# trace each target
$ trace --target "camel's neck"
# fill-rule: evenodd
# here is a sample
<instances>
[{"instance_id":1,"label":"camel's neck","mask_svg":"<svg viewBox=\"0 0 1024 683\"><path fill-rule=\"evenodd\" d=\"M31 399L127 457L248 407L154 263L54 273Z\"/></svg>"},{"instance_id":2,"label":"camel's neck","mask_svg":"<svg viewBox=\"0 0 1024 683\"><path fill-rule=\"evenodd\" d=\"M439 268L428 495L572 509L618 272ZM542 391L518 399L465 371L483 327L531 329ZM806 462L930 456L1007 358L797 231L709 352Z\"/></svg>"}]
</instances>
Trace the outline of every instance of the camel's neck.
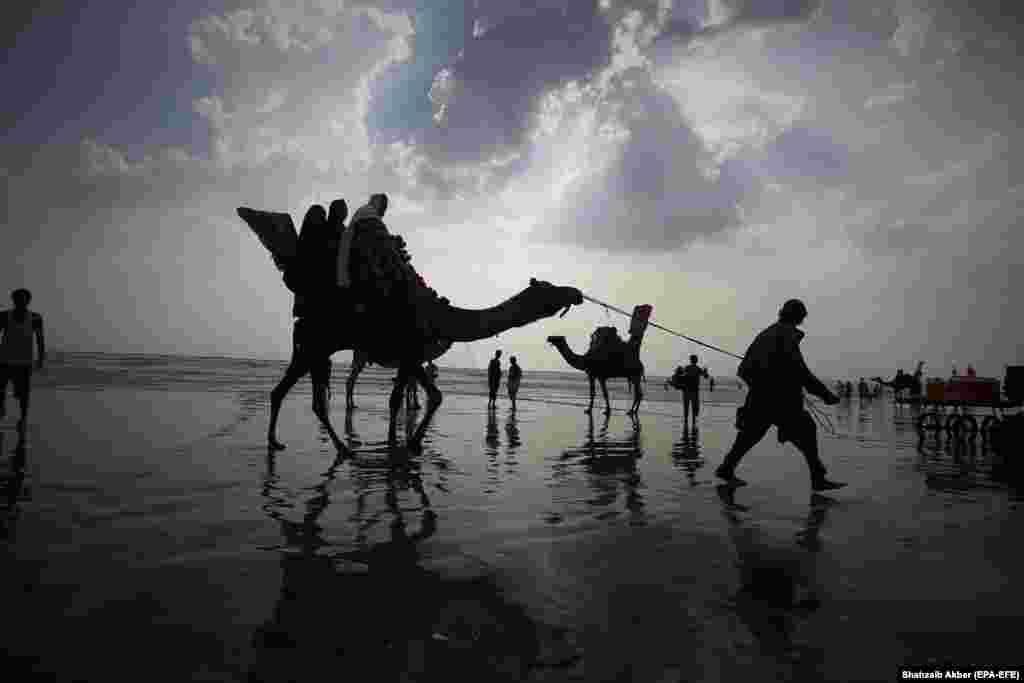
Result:
<instances>
[{"instance_id":1,"label":"camel's neck","mask_svg":"<svg viewBox=\"0 0 1024 683\"><path fill-rule=\"evenodd\" d=\"M428 317L438 337L452 341L469 342L489 338L516 327L521 327L552 315L569 303L549 288L531 286L506 301L487 309L473 310L454 307L444 303L436 302L432 304L435 308Z\"/></svg>"},{"instance_id":2,"label":"camel's neck","mask_svg":"<svg viewBox=\"0 0 1024 683\"><path fill-rule=\"evenodd\" d=\"M583 371L587 370L584 357L579 355L572 351L565 340L559 340L553 344L566 362L573 368Z\"/></svg>"}]
</instances>

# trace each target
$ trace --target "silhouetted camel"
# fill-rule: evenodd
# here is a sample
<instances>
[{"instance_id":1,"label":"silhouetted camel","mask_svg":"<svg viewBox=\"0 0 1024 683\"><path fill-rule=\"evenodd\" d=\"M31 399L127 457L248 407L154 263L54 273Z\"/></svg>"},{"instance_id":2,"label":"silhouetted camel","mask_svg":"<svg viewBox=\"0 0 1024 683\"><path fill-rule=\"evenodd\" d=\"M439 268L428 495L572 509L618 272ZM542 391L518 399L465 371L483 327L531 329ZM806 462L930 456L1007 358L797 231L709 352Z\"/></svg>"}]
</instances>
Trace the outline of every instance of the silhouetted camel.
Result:
<instances>
[{"instance_id":1,"label":"silhouetted camel","mask_svg":"<svg viewBox=\"0 0 1024 683\"><path fill-rule=\"evenodd\" d=\"M350 349L365 352L371 362L387 367L398 367L398 374L389 402L390 415L388 437L392 444L396 439L397 424L396 417L409 381L419 381L427 392L427 409L419 425L408 441L409 448L418 448L431 419L442 401L442 395L422 365L438 357L456 341L468 342L493 337L509 329L526 325L556 314L584 302L580 290L531 279L528 287L518 294L492 308L477 310L456 308L425 286L399 250L393 238L379 219L368 219L376 222L369 227L357 230L352 239L350 261L359 276L352 279L359 293L372 303L369 307L357 305L352 296L338 297L334 315L308 321L296 326L294 346L298 367L314 368L327 362L335 351ZM281 224L283 215L241 208L237 211L270 250L270 245L263 236L275 230L266 226ZM339 451L344 447L330 422L326 402L326 387L322 378L314 377L314 412ZM366 276L363 271L375 271L377 276ZM275 263L286 262L287 257L275 258Z\"/></svg>"},{"instance_id":2,"label":"silhouetted camel","mask_svg":"<svg viewBox=\"0 0 1024 683\"><path fill-rule=\"evenodd\" d=\"M889 387L893 389L897 399L901 398L901 394L905 391L909 391L913 395L920 395L922 386L921 378L922 374L923 362L918 362L917 368L913 374L898 374L890 381L886 381L879 377L870 378L875 382L881 385Z\"/></svg>"},{"instance_id":3,"label":"silhouetted camel","mask_svg":"<svg viewBox=\"0 0 1024 683\"><path fill-rule=\"evenodd\" d=\"M623 377L627 379L632 389L634 399L628 415L636 415L643 396L641 381L644 376L644 367L639 358L639 351L643 336L651 310L649 306L637 306L634 310L629 340L625 341L619 339L613 328L598 328L594 335L606 332L605 340L582 356L572 351L564 336L549 336L546 340L555 347L570 366L587 373L590 391L590 401L586 413L592 413L595 394L595 379L600 383L606 406L605 414L611 412L606 383L609 378Z\"/></svg>"}]
</instances>

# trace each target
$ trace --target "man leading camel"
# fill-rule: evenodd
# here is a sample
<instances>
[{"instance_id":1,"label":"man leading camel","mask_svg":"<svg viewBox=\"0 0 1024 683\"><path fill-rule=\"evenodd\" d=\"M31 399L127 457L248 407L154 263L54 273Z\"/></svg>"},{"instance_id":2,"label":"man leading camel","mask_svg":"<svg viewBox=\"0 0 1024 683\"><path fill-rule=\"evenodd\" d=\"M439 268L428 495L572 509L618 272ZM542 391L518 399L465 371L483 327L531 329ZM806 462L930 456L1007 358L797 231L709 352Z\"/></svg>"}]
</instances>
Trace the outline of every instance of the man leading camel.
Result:
<instances>
[{"instance_id":1,"label":"man leading camel","mask_svg":"<svg viewBox=\"0 0 1024 683\"><path fill-rule=\"evenodd\" d=\"M749 390L734 444L714 474L734 486L746 483L735 476L735 469L741 460L765 435L772 425L777 425L779 442L791 441L803 454L810 470L812 489L818 491L840 488L846 484L827 480L825 467L819 457L815 421L803 407L803 392L805 388L832 406L840 401L808 368L798 346L805 334L796 327L804 322L808 310L800 300L792 299L785 303L779 313L778 321L760 333L749 347L736 373L748 385Z\"/></svg>"}]
</instances>

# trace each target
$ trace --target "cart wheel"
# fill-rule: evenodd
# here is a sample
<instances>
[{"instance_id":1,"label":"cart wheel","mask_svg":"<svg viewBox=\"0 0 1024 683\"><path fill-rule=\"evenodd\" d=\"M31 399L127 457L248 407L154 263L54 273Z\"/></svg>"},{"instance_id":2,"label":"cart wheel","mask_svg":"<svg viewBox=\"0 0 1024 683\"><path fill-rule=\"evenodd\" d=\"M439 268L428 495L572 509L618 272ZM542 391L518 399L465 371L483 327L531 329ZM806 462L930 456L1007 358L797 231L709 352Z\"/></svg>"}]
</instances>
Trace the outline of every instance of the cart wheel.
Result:
<instances>
[{"instance_id":1,"label":"cart wheel","mask_svg":"<svg viewBox=\"0 0 1024 683\"><path fill-rule=\"evenodd\" d=\"M985 417L981 424L980 431L981 431L982 439L990 441L994 440L1000 425L1000 419L996 416L991 415Z\"/></svg>"},{"instance_id":2,"label":"cart wheel","mask_svg":"<svg viewBox=\"0 0 1024 683\"><path fill-rule=\"evenodd\" d=\"M957 413L953 413L948 415L945 421L944 428L947 433L951 436L959 436L961 415Z\"/></svg>"},{"instance_id":3,"label":"cart wheel","mask_svg":"<svg viewBox=\"0 0 1024 683\"><path fill-rule=\"evenodd\" d=\"M922 433L927 431L936 432L936 433L942 429L942 424L939 414L935 411L930 411L922 413L918 418L916 426L918 431Z\"/></svg>"},{"instance_id":4,"label":"cart wheel","mask_svg":"<svg viewBox=\"0 0 1024 683\"><path fill-rule=\"evenodd\" d=\"M977 420L971 415L960 415L960 419L954 424L954 430L953 434L958 437L973 441L977 436L979 430Z\"/></svg>"}]
</instances>

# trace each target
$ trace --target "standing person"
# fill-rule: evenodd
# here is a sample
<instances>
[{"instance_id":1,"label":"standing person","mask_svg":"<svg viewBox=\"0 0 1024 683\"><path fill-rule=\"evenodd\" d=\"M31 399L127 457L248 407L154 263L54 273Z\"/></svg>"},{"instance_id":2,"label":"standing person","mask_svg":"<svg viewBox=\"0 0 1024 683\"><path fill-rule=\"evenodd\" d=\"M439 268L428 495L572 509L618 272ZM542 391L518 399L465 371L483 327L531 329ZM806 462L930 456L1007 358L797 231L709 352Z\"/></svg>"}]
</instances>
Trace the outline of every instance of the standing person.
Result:
<instances>
[{"instance_id":1,"label":"standing person","mask_svg":"<svg viewBox=\"0 0 1024 683\"><path fill-rule=\"evenodd\" d=\"M688 416L692 413L693 426L696 427L696 420L699 413L699 390L701 377L708 377L708 372L697 365L698 359L697 355L689 355L689 365L683 369L682 387L684 427L688 420Z\"/></svg>"},{"instance_id":2,"label":"standing person","mask_svg":"<svg viewBox=\"0 0 1024 683\"><path fill-rule=\"evenodd\" d=\"M502 352L500 349L495 352L495 355L490 362L488 368L488 380L489 392L488 409L496 408L496 398L499 387L502 374L500 359Z\"/></svg>"},{"instance_id":3,"label":"standing person","mask_svg":"<svg viewBox=\"0 0 1024 683\"><path fill-rule=\"evenodd\" d=\"M714 474L734 486L746 483L735 476L735 469L741 460L764 436L772 425L777 425L779 442L792 441L805 457L810 472L812 489L816 491L836 489L846 485L826 479L826 469L819 457L815 421L803 407L804 389L821 398L831 406L840 401L807 367L799 347L804 333L796 327L806 319L807 309L801 301L793 299L786 302L780 310L778 321L760 333L749 347L736 373L750 387L746 402L737 421L738 433L734 443Z\"/></svg>"},{"instance_id":4,"label":"standing person","mask_svg":"<svg viewBox=\"0 0 1024 683\"><path fill-rule=\"evenodd\" d=\"M688 424L691 413L693 417L693 426L696 427L696 419L699 412L699 383L701 377L709 377L708 372L697 365L698 357L691 354L689 366L684 367L678 366L669 383L682 392L684 425Z\"/></svg>"},{"instance_id":5,"label":"standing person","mask_svg":"<svg viewBox=\"0 0 1024 683\"><path fill-rule=\"evenodd\" d=\"M510 359L510 366L508 371L507 386L508 394L512 404L512 410L515 411L516 407L516 400L522 374L521 368L517 363L517 358L513 355Z\"/></svg>"},{"instance_id":6,"label":"standing person","mask_svg":"<svg viewBox=\"0 0 1024 683\"><path fill-rule=\"evenodd\" d=\"M20 417L17 423L19 438L24 438L27 422L33 360L36 368L42 370L46 357L42 316L28 309L32 294L27 289L19 288L10 293L14 309L0 313L0 333L3 337L0 343L0 419L6 415L6 389L8 381L12 382L14 395L20 405ZM33 359L33 338L35 342L36 358Z\"/></svg>"},{"instance_id":7,"label":"standing person","mask_svg":"<svg viewBox=\"0 0 1024 683\"><path fill-rule=\"evenodd\" d=\"M709 393L714 391L715 382L714 377L709 374L707 368L704 368L705 375L708 379L709 389Z\"/></svg>"}]
</instances>

